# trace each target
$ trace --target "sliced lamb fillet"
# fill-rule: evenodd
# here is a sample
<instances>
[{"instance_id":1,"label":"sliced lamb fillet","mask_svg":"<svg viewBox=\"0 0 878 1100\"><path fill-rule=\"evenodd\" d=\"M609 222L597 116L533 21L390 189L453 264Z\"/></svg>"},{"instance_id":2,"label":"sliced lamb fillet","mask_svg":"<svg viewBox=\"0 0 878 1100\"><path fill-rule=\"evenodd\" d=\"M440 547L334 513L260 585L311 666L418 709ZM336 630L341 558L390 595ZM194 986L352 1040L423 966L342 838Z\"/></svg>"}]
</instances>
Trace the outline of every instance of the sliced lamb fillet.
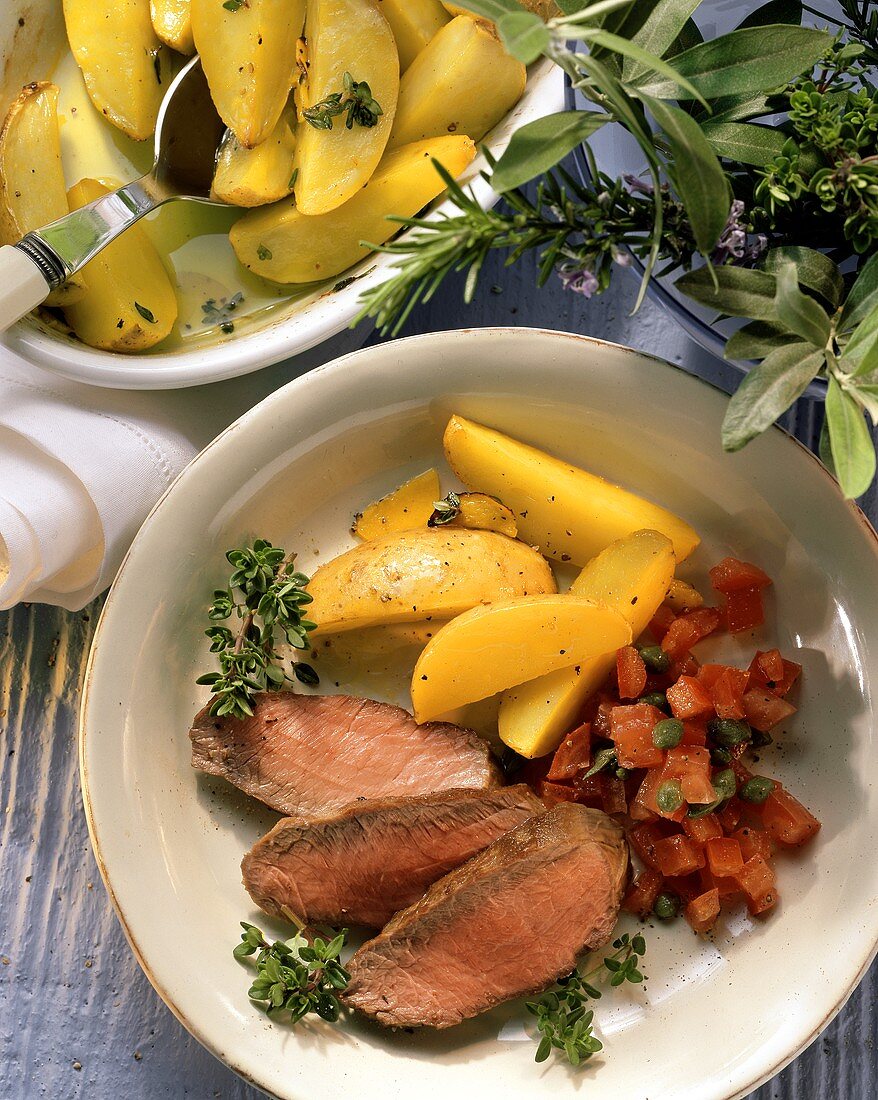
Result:
<instances>
[{"instance_id":1,"label":"sliced lamb fillet","mask_svg":"<svg viewBox=\"0 0 878 1100\"><path fill-rule=\"evenodd\" d=\"M349 924L380 928L399 910L416 902L430 885L530 817L546 809L525 784L486 791L457 790L409 798L379 799L356 803L337 814L310 820L283 818L242 860L243 882L255 903L270 915L305 923Z\"/></svg>"},{"instance_id":2,"label":"sliced lamb fillet","mask_svg":"<svg viewBox=\"0 0 878 1100\"><path fill-rule=\"evenodd\" d=\"M419 725L409 713L398 707L373 700L341 695L312 696L283 692L256 694L252 718L209 717L206 707L196 717L189 734L192 742L192 766L224 779L282 813L299 817L332 813L360 799L417 795L458 788L485 789L499 785L501 775L486 743L472 732L441 721Z\"/></svg>"},{"instance_id":3,"label":"sliced lamb fillet","mask_svg":"<svg viewBox=\"0 0 878 1100\"><path fill-rule=\"evenodd\" d=\"M393 918L380 935L363 945L347 964L352 978L342 997L347 1004L386 1026L448 1028L510 999L539 992L574 969L579 954L608 942L616 922L628 872L628 851L622 829L603 812L572 803L561 803L549 812L533 817L430 887L422 899Z\"/></svg>"}]
</instances>

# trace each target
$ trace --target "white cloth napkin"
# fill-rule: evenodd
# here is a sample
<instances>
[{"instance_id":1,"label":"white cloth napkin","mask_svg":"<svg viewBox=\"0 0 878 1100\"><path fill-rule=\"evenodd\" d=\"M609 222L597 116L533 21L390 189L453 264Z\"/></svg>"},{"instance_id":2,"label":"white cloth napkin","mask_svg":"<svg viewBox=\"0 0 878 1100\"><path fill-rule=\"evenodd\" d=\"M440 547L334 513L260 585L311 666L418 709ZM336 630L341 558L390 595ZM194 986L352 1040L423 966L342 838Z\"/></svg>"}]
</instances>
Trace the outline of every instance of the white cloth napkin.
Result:
<instances>
[{"instance_id":1,"label":"white cloth napkin","mask_svg":"<svg viewBox=\"0 0 878 1100\"><path fill-rule=\"evenodd\" d=\"M359 346L370 332L364 325L286 363L231 381L187 390L133 391L101 389L74 382L36 368L0 346L0 611L26 599L77 611L110 584L129 545L152 506L192 457L229 423L277 387L309 369Z\"/></svg>"}]
</instances>

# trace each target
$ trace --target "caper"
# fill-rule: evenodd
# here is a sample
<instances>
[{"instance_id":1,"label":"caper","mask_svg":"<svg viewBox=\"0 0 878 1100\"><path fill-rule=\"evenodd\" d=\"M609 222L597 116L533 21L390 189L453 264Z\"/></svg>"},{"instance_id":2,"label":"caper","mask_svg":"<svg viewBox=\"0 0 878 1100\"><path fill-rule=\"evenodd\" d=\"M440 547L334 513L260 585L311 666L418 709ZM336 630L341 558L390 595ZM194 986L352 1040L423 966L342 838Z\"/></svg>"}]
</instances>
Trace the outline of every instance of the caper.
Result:
<instances>
[{"instance_id":1,"label":"caper","mask_svg":"<svg viewBox=\"0 0 878 1100\"><path fill-rule=\"evenodd\" d=\"M715 774L712 781L718 799L723 800L727 800L735 795L737 788L737 783L734 771L731 769L725 769Z\"/></svg>"},{"instance_id":2,"label":"caper","mask_svg":"<svg viewBox=\"0 0 878 1100\"><path fill-rule=\"evenodd\" d=\"M655 746L662 749L669 749L678 746L682 739L684 731L683 723L679 719L669 718L657 722L652 731L652 739Z\"/></svg>"},{"instance_id":3,"label":"caper","mask_svg":"<svg viewBox=\"0 0 878 1100\"><path fill-rule=\"evenodd\" d=\"M658 919L665 921L673 920L679 915L681 904L679 896L671 892L662 892L657 897L653 907L653 912Z\"/></svg>"},{"instance_id":4,"label":"caper","mask_svg":"<svg viewBox=\"0 0 878 1100\"><path fill-rule=\"evenodd\" d=\"M767 778L759 776L754 776L745 783L741 788L739 794L744 801L755 804L760 804L764 803L774 789L775 785L773 781Z\"/></svg>"},{"instance_id":5,"label":"caper","mask_svg":"<svg viewBox=\"0 0 878 1100\"><path fill-rule=\"evenodd\" d=\"M667 653L659 646L648 646L640 649L640 655L648 669L655 673L664 673L668 671L671 664L671 660Z\"/></svg>"},{"instance_id":6,"label":"caper","mask_svg":"<svg viewBox=\"0 0 878 1100\"><path fill-rule=\"evenodd\" d=\"M651 705L662 710L669 711L669 707L667 698L664 692L653 692L644 695L639 698L637 702Z\"/></svg>"},{"instance_id":7,"label":"caper","mask_svg":"<svg viewBox=\"0 0 878 1100\"><path fill-rule=\"evenodd\" d=\"M750 726L745 722L732 719L714 718L708 724L707 730L710 737L718 744L725 747L731 747L752 739L752 732Z\"/></svg>"},{"instance_id":8,"label":"caper","mask_svg":"<svg viewBox=\"0 0 878 1100\"><path fill-rule=\"evenodd\" d=\"M684 801L680 782L674 778L660 783L656 793L656 803L662 813L672 814L678 810Z\"/></svg>"},{"instance_id":9,"label":"caper","mask_svg":"<svg viewBox=\"0 0 878 1100\"><path fill-rule=\"evenodd\" d=\"M726 765L730 763L732 758L732 754L728 749L720 747L713 747L709 749L711 761L715 766Z\"/></svg>"}]
</instances>

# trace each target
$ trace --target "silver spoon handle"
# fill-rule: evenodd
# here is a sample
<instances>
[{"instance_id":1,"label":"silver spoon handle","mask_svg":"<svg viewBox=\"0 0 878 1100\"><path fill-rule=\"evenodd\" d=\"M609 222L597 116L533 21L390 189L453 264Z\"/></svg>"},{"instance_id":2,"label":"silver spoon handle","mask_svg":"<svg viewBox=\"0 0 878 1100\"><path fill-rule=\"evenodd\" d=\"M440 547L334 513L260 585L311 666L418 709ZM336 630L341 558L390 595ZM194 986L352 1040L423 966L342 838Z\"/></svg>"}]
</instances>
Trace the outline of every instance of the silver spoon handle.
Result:
<instances>
[{"instance_id":1,"label":"silver spoon handle","mask_svg":"<svg viewBox=\"0 0 878 1100\"><path fill-rule=\"evenodd\" d=\"M30 257L42 270L52 290L61 285L108 244L142 217L164 203L169 197L166 191L158 186L150 174L107 194L26 236L15 246Z\"/></svg>"}]
</instances>

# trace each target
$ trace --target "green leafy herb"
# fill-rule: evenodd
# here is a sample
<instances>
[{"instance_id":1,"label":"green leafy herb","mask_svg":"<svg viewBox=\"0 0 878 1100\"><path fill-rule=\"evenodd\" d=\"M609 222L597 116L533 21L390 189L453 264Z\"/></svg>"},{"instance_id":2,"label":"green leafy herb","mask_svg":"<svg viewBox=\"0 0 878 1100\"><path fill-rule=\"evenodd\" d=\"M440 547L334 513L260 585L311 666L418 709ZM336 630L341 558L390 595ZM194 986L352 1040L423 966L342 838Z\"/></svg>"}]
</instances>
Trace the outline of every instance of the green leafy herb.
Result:
<instances>
[{"instance_id":1,"label":"green leafy herb","mask_svg":"<svg viewBox=\"0 0 878 1100\"><path fill-rule=\"evenodd\" d=\"M333 129L333 119L341 115L345 115L345 126L349 131L356 124L367 128L375 126L383 112L381 106L373 97L368 83L355 81L349 72L345 72L343 79L343 91L331 94L323 100L301 112L305 120L316 129L329 130Z\"/></svg>"},{"instance_id":2,"label":"green leafy herb","mask_svg":"<svg viewBox=\"0 0 878 1100\"><path fill-rule=\"evenodd\" d=\"M217 654L220 670L203 675L196 682L210 687L213 697L208 711L212 715L228 715L239 718L252 715L253 693L281 689L288 680L276 648L283 640L298 651L307 648L308 634L317 625L304 618L303 608L313 600L306 588L310 578L294 570L294 555L288 557L284 550L258 538L252 545L228 551L226 557L233 568L227 587L216 591L207 615L213 624L205 632L211 642L210 652ZM296 677L307 684L319 682L311 666L297 666ZM220 624L232 618L240 620L236 631Z\"/></svg>"},{"instance_id":3,"label":"green leafy herb","mask_svg":"<svg viewBox=\"0 0 878 1100\"><path fill-rule=\"evenodd\" d=\"M640 958L646 954L646 944L642 935L629 936L625 934L613 942L614 953L604 957L600 964L583 975L578 969L557 983L556 988L545 993L537 1000L525 1003L527 1010L535 1017L540 1039L535 1056L535 1062L544 1062L555 1048L575 1068L603 1049L603 1045L593 1034L594 1011L587 1007L589 1000L598 999L603 995L597 984L608 980L610 987L618 987L625 983L640 984L645 979L639 968Z\"/></svg>"},{"instance_id":4,"label":"green leafy herb","mask_svg":"<svg viewBox=\"0 0 878 1100\"><path fill-rule=\"evenodd\" d=\"M618 762L615 747L605 747L597 750L593 758L592 766L585 774L583 778L588 778L604 770L615 770L618 766Z\"/></svg>"},{"instance_id":5,"label":"green leafy herb","mask_svg":"<svg viewBox=\"0 0 878 1100\"><path fill-rule=\"evenodd\" d=\"M202 324L206 326L217 327L224 333L229 334L235 331L231 316L244 299L243 292L238 292L229 298L223 297L218 300L214 298L207 299L202 305Z\"/></svg>"},{"instance_id":6,"label":"green leafy herb","mask_svg":"<svg viewBox=\"0 0 878 1100\"><path fill-rule=\"evenodd\" d=\"M257 247L256 252L259 259L264 261L272 258L273 254L271 250L267 248L264 244L260 243Z\"/></svg>"},{"instance_id":7,"label":"green leafy herb","mask_svg":"<svg viewBox=\"0 0 878 1100\"><path fill-rule=\"evenodd\" d=\"M317 937L310 940L301 934L289 940L269 942L260 929L242 921L241 943L233 950L234 957L242 961L255 954L256 975L248 992L251 999L262 1004L269 1016L286 1015L293 1026L310 1013L330 1022L337 1021L342 1010L337 994L347 986L350 976L341 964L340 955L346 941L346 929L329 939Z\"/></svg>"},{"instance_id":8,"label":"green leafy herb","mask_svg":"<svg viewBox=\"0 0 878 1100\"><path fill-rule=\"evenodd\" d=\"M134 305L136 310L141 317L149 323L153 324L157 323L154 315L151 310L136 301L135 300Z\"/></svg>"},{"instance_id":9,"label":"green leafy herb","mask_svg":"<svg viewBox=\"0 0 878 1100\"><path fill-rule=\"evenodd\" d=\"M242 6L249 6L246 0L225 0L221 7L231 12L237 12Z\"/></svg>"},{"instance_id":10,"label":"green leafy herb","mask_svg":"<svg viewBox=\"0 0 878 1100\"><path fill-rule=\"evenodd\" d=\"M446 497L441 500L432 502L434 510L428 521L428 526L435 527L449 524L459 515L461 504L459 496L453 492L449 492Z\"/></svg>"},{"instance_id":11,"label":"green leafy herb","mask_svg":"<svg viewBox=\"0 0 878 1100\"><path fill-rule=\"evenodd\" d=\"M294 188L298 177L299 171L298 167L293 170L288 184L288 188L291 192Z\"/></svg>"}]
</instances>

